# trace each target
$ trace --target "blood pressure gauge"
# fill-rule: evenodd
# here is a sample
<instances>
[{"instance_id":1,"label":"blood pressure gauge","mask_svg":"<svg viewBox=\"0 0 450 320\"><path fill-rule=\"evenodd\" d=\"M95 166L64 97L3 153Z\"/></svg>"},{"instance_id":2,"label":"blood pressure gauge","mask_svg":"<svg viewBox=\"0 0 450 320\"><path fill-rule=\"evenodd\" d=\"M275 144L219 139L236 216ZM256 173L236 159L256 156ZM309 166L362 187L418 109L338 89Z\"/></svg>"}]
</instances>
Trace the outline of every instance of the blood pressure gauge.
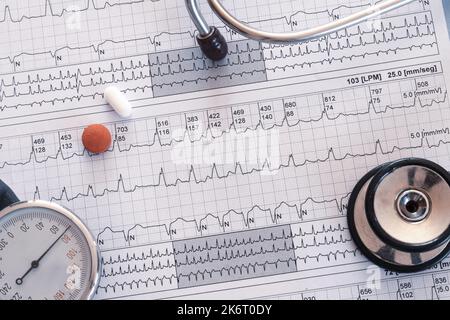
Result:
<instances>
[{"instance_id":1,"label":"blood pressure gauge","mask_svg":"<svg viewBox=\"0 0 450 320\"><path fill-rule=\"evenodd\" d=\"M95 293L99 281L101 265L99 251L95 241L90 232L78 217L69 210L56 204L43 201L15 202L16 198L10 189L0 179L0 205L4 206L14 201L0 212L0 300L4 299L21 300L33 299L41 300L45 299L66 300L91 299Z\"/></svg>"}]
</instances>

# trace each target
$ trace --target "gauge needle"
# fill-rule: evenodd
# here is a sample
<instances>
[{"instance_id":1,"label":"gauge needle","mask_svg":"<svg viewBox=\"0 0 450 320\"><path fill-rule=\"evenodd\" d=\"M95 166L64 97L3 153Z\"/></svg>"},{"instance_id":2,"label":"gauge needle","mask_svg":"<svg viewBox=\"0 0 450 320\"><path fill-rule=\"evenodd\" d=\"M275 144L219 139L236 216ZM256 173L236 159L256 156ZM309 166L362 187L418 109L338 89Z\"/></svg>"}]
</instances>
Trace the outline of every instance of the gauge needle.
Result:
<instances>
[{"instance_id":1,"label":"gauge needle","mask_svg":"<svg viewBox=\"0 0 450 320\"><path fill-rule=\"evenodd\" d=\"M16 282L17 285L22 285L23 281L24 278L34 269L38 268L39 264L39 263L42 259L54 246L70 228L71 226L69 225L64 231L48 248L37 260L33 260L30 267L25 273L22 277L17 278L15 282Z\"/></svg>"}]
</instances>

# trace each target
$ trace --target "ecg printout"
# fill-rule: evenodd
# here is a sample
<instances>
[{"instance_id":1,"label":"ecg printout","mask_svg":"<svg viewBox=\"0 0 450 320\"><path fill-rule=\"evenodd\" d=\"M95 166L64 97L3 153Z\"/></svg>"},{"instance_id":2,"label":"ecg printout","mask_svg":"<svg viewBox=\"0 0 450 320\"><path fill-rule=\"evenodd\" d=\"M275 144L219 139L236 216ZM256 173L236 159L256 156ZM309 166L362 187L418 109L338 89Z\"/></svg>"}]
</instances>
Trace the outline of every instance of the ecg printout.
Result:
<instances>
[{"instance_id":1,"label":"ecg printout","mask_svg":"<svg viewBox=\"0 0 450 320\"><path fill-rule=\"evenodd\" d=\"M181 0L0 0L0 177L12 187L21 199L42 199L57 202L73 210L88 224L102 250L103 269L97 299L133 298L346 299L450 299L450 258L419 274L395 274L372 266L352 243L346 222L347 199L356 183L367 171L384 162L410 156L425 157L450 169L450 109L447 84L450 80L450 43L443 3L439 0L420 0L377 19L317 40L285 46L262 44L248 40L224 27L201 0L206 19L219 27L229 42L229 56L217 64L204 59L196 44L194 27ZM268 30L287 31L327 22L368 6L371 0L254 0L238 1L224 0L228 8L245 21ZM90 123L106 123L114 135L112 148L102 156L85 153L80 139L83 128ZM133 119L121 121L104 102L102 90L113 83L124 91L135 107Z\"/></svg>"}]
</instances>

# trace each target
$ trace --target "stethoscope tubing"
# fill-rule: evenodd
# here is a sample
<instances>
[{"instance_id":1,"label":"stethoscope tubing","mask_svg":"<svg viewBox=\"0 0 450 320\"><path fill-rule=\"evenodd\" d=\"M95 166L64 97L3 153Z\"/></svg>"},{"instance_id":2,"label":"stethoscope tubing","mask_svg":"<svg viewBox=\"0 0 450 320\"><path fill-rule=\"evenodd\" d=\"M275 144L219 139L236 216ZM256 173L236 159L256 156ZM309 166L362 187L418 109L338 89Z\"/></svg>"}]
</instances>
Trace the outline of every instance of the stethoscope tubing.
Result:
<instances>
[{"instance_id":1,"label":"stethoscope tubing","mask_svg":"<svg viewBox=\"0 0 450 320\"><path fill-rule=\"evenodd\" d=\"M221 0L208 0L209 5L215 14L231 29L247 38L263 42L276 43L284 43L301 42L306 41L324 36L355 25L396 9L407 4L418 0L383 0L376 4L345 17L336 20L323 25L299 31L281 33L264 31L250 26L238 19L227 10L223 5ZM185 0L187 9L190 14L191 18L201 37L205 37L211 32L211 28L204 18L202 14L197 0Z\"/></svg>"}]
</instances>

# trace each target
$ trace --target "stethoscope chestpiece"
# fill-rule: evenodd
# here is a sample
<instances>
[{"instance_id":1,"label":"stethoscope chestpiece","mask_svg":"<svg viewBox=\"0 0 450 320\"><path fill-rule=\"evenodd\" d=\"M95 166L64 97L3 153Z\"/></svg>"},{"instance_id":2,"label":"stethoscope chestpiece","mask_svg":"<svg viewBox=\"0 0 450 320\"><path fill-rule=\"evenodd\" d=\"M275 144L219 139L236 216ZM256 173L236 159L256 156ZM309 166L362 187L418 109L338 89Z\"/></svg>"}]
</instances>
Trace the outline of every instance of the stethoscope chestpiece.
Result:
<instances>
[{"instance_id":1,"label":"stethoscope chestpiece","mask_svg":"<svg viewBox=\"0 0 450 320\"><path fill-rule=\"evenodd\" d=\"M433 162L424 159L408 158L382 165L372 170L359 181L350 197L348 209L348 220L349 228L355 242L363 254L377 265L393 271L402 272L415 272L428 268L446 257L450 250L450 175L445 169Z\"/></svg>"}]
</instances>

